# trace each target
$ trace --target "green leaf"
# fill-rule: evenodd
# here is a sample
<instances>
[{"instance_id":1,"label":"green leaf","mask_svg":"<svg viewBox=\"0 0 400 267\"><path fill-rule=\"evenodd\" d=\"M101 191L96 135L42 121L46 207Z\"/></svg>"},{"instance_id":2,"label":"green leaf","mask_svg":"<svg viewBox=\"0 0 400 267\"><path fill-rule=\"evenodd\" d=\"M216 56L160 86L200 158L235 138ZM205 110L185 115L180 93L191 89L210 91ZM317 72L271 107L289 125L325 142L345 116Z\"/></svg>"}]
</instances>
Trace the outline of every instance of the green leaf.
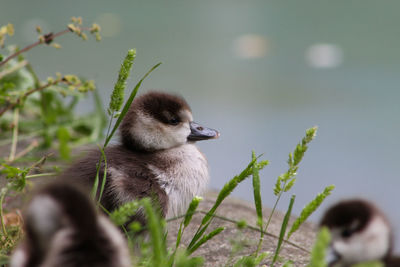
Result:
<instances>
[{"instance_id":1,"label":"green leaf","mask_svg":"<svg viewBox=\"0 0 400 267\"><path fill-rule=\"evenodd\" d=\"M221 204L225 198L229 196L233 190L237 187L237 185L243 181L253 173L254 164L257 164L255 157L241 173L233 178L228 182L224 186L219 193L215 202L212 208L205 214L199 227L191 241L187 249L191 249L194 245L201 237L210 224L211 220L215 213L217 209ZM258 166L260 170L267 164L265 160L265 162L261 162Z\"/></svg>"},{"instance_id":2,"label":"green leaf","mask_svg":"<svg viewBox=\"0 0 400 267\"><path fill-rule=\"evenodd\" d=\"M193 247L198 240L199 240L211 223L211 220L205 224L201 224L199 228L196 232L190 243L187 248L189 249Z\"/></svg>"},{"instance_id":3,"label":"green leaf","mask_svg":"<svg viewBox=\"0 0 400 267\"><path fill-rule=\"evenodd\" d=\"M386 266L381 262L377 261L368 261L370 262L365 262L356 264L351 266L352 267L382 267Z\"/></svg>"},{"instance_id":4,"label":"green leaf","mask_svg":"<svg viewBox=\"0 0 400 267\"><path fill-rule=\"evenodd\" d=\"M275 263L278 258L280 251L281 246L285 235L287 226L290 218L292 209L295 201L295 195L292 195L291 199L290 200L289 206L282 223L279 237L278 242L275 253L273 258L272 265Z\"/></svg>"},{"instance_id":5,"label":"green leaf","mask_svg":"<svg viewBox=\"0 0 400 267\"><path fill-rule=\"evenodd\" d=\"M5 168L0 172L7 175L6 176L6 177L9 182L8 181L7 187L17 192L20 192L25 188L26 184L26 176L31 168L26 168L22 169L5 164L1 164Z\"/></svg>"},{"instance_id":6,"label":"green leaf","mask_svg":"<svg viewBox=\"0 0 400 267\"><path fill-rule=\"evenodd\" d=\"M149 230L151 243L153 249L152 266L163 266L164 263L167 262L166 251L166 247L165 240L163 237L164 230L162 222L160 224L161 219L159 215L155 210L149 198L145 198L140 200L140 202L143 206L147 217L147 225Z\"/></svg>"},{"instance_id":7,"label":"green leaf","mask_svg":"<svg viewBox=\"0 0 400 267\"><path fill-rule=\"evenodd\" d=\"M190 248L188 248L188 253L191 254L195 251L202 245L211 239L215 236L221 233L225 228L226 227L219 227L217 228L208 234L204 236L194 245Z\"/></svg>"},{"instance_id":8,"label":"green leaf","mask_svg":"<svg viewBox=\"0 0 400 267\"><path fill-rule=\"evenodd\" d=\"M20 168L14 167L4 163L4 164L1 165L5 168L2 171L1 169L1 173L6 175L6 178L12 178L18 176L23 171Z\"/></svg>"},{"instance_id":9,"label":"green leaf","mask_svg":"<svg viewBox=\"0 0 400 267\"><path fill-rule=\"evenodd\" d=\"M331 238L330 232L329 232L328 228L324 227L322 227L319 232L316 239L313 249L312 248L310 263L306 266L309 267L327 267L328 265L326 262L326 251L329 245Z\"/></svg>"},{"instance_id":10,"label":"green leaf","mask_svg":"<svg viewBox=\"0 0 400 267\"><path fill-rule=\"evenodd\" d=\"M137 201L131 201L120 206L109 215L110 219L115 225L120 226L124 225L133 215L135 215L140 206L139 202Z\"/></svg>"},{"instance_id":11,"label":"green leaf","mask_svg":"<svg viewBox=\"0 0 400 267\"><path fill-rule=\"evenodd\" d=\"M262 214L262 203L260 189L260 179L258 166L256 163L253 168L253 174L252 172L253 180L253 191L254 201L256 209L257 215L257 225L258 225L262 228L263 215ZM253 150L252 155L252 160L256 160L255 152Z\"/></svg>"},{"instance_id":12,"label":"green leaf","mask_svg":"<svg viewBox=\"0 0 400 267\"><path fill-rule=\"evenodd\" d=\"M263 259L264 259L269 255L267 254L269 253L265 252L256 257L254 256L244 256L239 259L233 266L234 267L252 267L259 266L259 265Z\"/></svg>"},{"instance_id":13,"label":"green leaf","mask_svg":"<svg viewBox=\"0 0 400 267\"><path fill-rule=\"evenodd\" d=\"M183 234L183 222L181 222L179 228L177 236L177 239L175 244L175 248L176 250L179 246L181 241L181 238Z\"/></svg>"},{"instance_id":14,"label":"green leaf","mask_svg":"<svg viewBox=\"0 0 400 267\"><path fill-rule=\"evenodd\" d=\"M229 196L234 189L243 181L252 174L252 170L255 163L256 163L256 159L253 159L249 164L240 174L236 176L224 185L224 186L219 193L215 202L213 206L210 210L205 216L202 221L202 225L209 221L212 217L216 210L225 198Z\"/></svg>"},{"instance_id":15,"label":"green leaf","mask_svg":"<svg viewBox=\"0 0 400 267\"><path fill-rule=\"evenodd\" d=\"M172 266L179 267L198 267L203 266L204 262L204 258L200 257L189 257L185 251L178 251L178 252L175 258L176 258L175 264Z\"/></svg>"},{"instance_id":16,"label":"green leaf","mask_svg":"<svg viewBox=\"0 0 400 267\"><path fill-rule=\"evenodd\" d=\"M100 191L98 199L99 203L101 201L105 186L107 175L107 159L105 154L104 149L101 148L100 150L102 155L102 158L104 161L103 177L100 189Z\"/></svg>"},{"instance_id":17,"label":"green leaf","mask_svg":"<svg viewBox=\"0 0 400 267\"><path fill-rule=\"evenodd\" d=\"M202 200L204 198L197 196L193 198L185 215L185 217L183 223L184 227L187 227L189 224L199 204Z\"/></svg>"},{"instance_id":18,"label":"green leaf","mask_svg":"<svg viewBox=\"0 0 400 267\"><path fill-rule=\"evenodd\" d=\"M69 144L70 139L70 135L68 129L65 127L60 127L57 131L57 138L59 142L59 151L60 155L63 160L69 160L70 158L70 148L68 142Z\"/></svg>"},{"instance_id":19,"label":"green leaf","mask_svg":"<svg viewBox=\"0 0 400 267\"><path fill-rule=\"evenodd\" d=\"M293 261L289 260L285 262L282 266L283 267L293 267L294 265Z\"/></svg>"}]
</instances>

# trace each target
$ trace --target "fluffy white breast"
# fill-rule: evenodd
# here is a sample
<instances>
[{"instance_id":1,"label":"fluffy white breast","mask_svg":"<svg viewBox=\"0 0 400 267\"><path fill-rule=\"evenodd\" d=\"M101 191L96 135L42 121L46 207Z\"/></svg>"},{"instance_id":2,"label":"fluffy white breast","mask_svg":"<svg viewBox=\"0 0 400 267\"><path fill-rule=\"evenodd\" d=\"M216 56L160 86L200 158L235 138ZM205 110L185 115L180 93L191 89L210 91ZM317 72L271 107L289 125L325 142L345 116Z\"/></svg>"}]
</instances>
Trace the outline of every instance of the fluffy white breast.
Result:
<instances>
[{"instance_id":1,"label":"fluffy white breast","mask_svg":"<svg viewBox=\"0 0 400 267\"><path fill-rule=\"evenodd\" d=\"M162 170L153 165L148 165L155 175L161 187L165 190L168 197L168 209L167 218L179 215L185 213L193 197L202 195L205 191L209 180L209 176L207 160L194 144L187 144L159 152L161 157L166 158L173 163L167 170Z\"/></svg>"}]
</instances>

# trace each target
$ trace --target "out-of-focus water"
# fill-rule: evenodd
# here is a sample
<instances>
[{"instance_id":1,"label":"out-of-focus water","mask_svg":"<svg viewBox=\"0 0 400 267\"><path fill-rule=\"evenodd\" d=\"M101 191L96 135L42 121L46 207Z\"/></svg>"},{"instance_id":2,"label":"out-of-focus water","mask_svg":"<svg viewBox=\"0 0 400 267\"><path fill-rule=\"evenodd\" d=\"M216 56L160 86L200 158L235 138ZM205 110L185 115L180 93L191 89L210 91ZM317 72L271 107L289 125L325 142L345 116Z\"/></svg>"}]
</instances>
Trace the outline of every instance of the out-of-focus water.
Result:
<instances>
[{"instance_id":1,"label":"out-of-focus water","mask_svg":"<svg viewBox=\"0 0 400 267\"><path fill-rule=\"evenodd\" d=\"M129 87L153 65L161 60L164 64L145 81L143 88L161 89L183 95L191 104L196 122L221 130L221 139L198 144L209 159L212 177L211 187L218 189L248 164L253 149L272 162L262 173L262 196L264 205L271 206L275 199L272 190L276 177L285 171L287 158L308 127L319 125L318 137L311 144L298 172L298 180L292 192L297 196L294 212L298 213L302 207L327 185L335 184L337 189L312 219L317 220L328 205L342 198L360 196L373 200L385 210L396 230L400 229L398 155L400 148L400 107L399 103L400 37L399 1L378 2L373 0L324 2L316 1L245 1L117 1L30 1L2 0L0 11L0 24L13 23L16 27L16 35L8 40L23 46L33 41L34 24L39 23L47 30L58 31L66 24L71 16L82 16L85 23L99 22L105 31L103 41L97 44L93 41L83 42L72 36L63 36L56 41L63 46L62 50L40 47L31 51L28 56L43 78L57 71L64 73L76 73L96 80L103 99L107 101L121 61L128 49L137 48L137 57ZM249 201L253 199L250 179L238 187L234 194ZM282 200L279 208L285 211L290 195ZM90 105L81 105L82 113L90 109Z\"/></svg>"}]
</instances>

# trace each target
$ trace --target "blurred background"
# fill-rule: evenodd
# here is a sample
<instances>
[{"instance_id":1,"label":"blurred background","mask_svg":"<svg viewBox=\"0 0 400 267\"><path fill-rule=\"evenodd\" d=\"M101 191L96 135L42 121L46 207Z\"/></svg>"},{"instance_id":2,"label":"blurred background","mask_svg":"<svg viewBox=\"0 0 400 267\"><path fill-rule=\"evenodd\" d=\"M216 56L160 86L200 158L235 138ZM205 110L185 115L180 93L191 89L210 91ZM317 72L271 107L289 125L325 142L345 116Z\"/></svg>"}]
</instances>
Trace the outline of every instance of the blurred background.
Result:
<instances>
[{"instance_id":1,"label":"blurred background","mask_svg":"<svg viewBox=\"0 0 400 267\"><path fill-rule=\"evenodd\" d=\"M128 89L152 66L161 60L163 64L144 82L141 92L152 89L178 93L185 97L191 106L197 122L219 130L221 135L220 139L198 144L208 158L212 176L210 188L219 189L249 163L253 149L271 162L261 174L263 204L271 207L275 200L272 190L277 176L286 171L288 154L303 137L306 129L315 125L319 127L317 138L311 144L299 169L297 183L292 191L297 195L294 212L298 214L304 205L327 185L335 184L337 188L311 219L317 222L328 205L346 197L364 197L375 201L388 215L396 230L400 229L398 154L400 150L400 107L399 103L400 39L400 2L367 0L359 1L174 1L75 1L36 1L2 0L0 4L0 24L14 23L16 34L7 41L25 46L36 40L35 26L40 25L45 32L64 29L71 16L82 16L84 25L90 26L93 21L101 25L103 39L99 44L93 41L85 42L74 36L62 36L56 40L64 47L60 50L43 47L34 48L27 56L43 79L57 71L64 73L75 73L96 81L103 100L106 106L115 81L120 64L128 49L137 48L137 56ZM252 202L251 179L234 191L235 196ZM80 106L81 113L92 110L91 100ZM278 208L286 211L289 194ZM396 239L400 245L400 232Z\"/></svg>"}]
</instances>

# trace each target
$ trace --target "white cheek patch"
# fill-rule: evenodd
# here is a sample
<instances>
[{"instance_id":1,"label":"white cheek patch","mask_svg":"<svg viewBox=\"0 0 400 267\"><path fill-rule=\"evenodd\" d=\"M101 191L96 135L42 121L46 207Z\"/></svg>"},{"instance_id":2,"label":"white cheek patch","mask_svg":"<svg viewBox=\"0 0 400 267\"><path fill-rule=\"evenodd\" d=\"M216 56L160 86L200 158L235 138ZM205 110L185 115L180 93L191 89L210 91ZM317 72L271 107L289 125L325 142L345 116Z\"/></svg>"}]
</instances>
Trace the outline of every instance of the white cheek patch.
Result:
<instances>
[{"instance_id":1,"label":"white cheek patch","mask_svg":"<svg viewBox=\"0 0 400 267\"><path fill-rule=\"evenodd\" d=\"M383 218L376 216L361 233L356 233L348 239L339 238L332 243L333 247L338 254L341 255L343 262L350 263L355 263L365 261L378 260L384 257L388 253L390 246L390 231L389 227Z\"/></svg>"},{"instance_id":2,"label":"white cheek patch","mask_svg":"<svg viewBox=\"0 0 400 267\"><path fill-rule=\"evenodd\" d=\"M155 119L143 113L138 112L136 121L134 125L130 130L133 139L140 143L144 148L152 150L159 150L171 148L186 143L188 135L190 134L190 129L188 121L175 126L171 125L167 125L162 123Z\"/></svg>"},{"instance_id":3,"label":"white cheek patch","mask_svg":"<svg viewBox=\"0 0 400 267\"><path fill-rule=\"evenodd\" d=\"M191 131L190 128L189 123L185 122L180 124L176 126L167 126L165 130L165 135L162 137L166 139L166 144L164 145L169 146L166 148L170 148L179 145L185 144L189 135Z\"/></svg>"}]
</instances>

